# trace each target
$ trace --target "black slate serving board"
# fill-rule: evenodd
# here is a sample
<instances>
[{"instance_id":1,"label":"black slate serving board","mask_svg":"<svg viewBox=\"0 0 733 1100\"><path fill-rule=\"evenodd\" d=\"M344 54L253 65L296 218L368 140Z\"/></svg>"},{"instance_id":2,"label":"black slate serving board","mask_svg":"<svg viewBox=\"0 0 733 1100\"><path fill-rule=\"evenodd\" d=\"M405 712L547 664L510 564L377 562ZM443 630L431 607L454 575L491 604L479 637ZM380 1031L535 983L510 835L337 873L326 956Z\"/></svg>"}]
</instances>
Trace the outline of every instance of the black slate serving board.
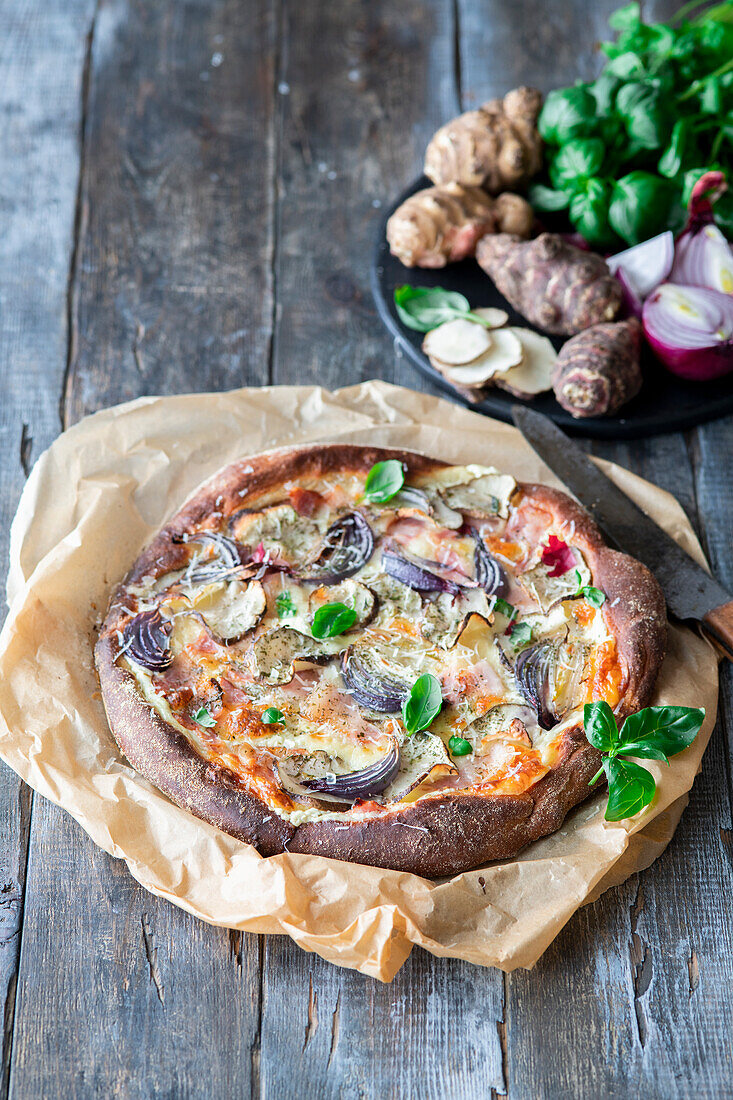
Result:
<instances>
[{"instance_id":1,"label":"black slate serving board","mask_svg":"<svg viewBox=\"0 0 733 1100\"><path fill-rule=\"evenodd\" d=\"M499 389L490 389L479 403L473 404L461 397L431 365L421 349L423 334L406 328L396 314L393 298L395 288L405 283L424 286L441 286L464 294L472 307L496 306L505 309L510 315L510 323L534 328L510 306L474 260L468 260L437 270L407 268L390 254L386 239L386 222L394 210L414 192L431 184L427 177L420 177L401 194L382 220L372 262L371 277L372 289L380 318L413 364L426 376L453 398L484 414L511 422L511 406L519 399ZM689 382L670 373L646 350L642 365L644 380L641 392L614 416L576 420L557 403L550 391L524 403L548 416L570 433L605 439L629 439L689 428L733 411L733 374L713 381L699 383ZM552 337L553 342L558 349L565 339Z\"/></svg>"}]
</instances>

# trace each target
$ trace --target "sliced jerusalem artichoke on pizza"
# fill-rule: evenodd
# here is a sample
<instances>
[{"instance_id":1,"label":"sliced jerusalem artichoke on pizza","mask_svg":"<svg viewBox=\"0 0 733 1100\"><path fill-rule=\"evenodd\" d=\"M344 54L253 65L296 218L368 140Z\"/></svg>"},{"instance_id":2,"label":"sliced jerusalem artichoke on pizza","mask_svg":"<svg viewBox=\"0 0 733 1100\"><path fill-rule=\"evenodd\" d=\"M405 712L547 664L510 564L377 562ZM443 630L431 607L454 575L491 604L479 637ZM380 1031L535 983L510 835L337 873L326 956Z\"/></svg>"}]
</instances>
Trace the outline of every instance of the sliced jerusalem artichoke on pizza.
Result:
<instances>
[{"instance_id":1,"label":"sliced jerusalem artichoke on pizza","mask_svg":"<svg viewBox=\"0 0 733 1100\"><path fill-rule=\"evenodd\" d=\"M486 465L451 466L415 453L337 444L287 449L233 464L200 490L142 552L113 598L95 650L109 723L119 746L134 766L183 807L269 855L288 850L364 862L435 877L510 856L560 823L570 808L587 796L601 758L582 733L583 704L604 699L619 721L648 702L664 649L664 604L655 581L639 563L606 548L598 531L573 500L547 487L523 483Z\"/></svg>"}]
</instances>

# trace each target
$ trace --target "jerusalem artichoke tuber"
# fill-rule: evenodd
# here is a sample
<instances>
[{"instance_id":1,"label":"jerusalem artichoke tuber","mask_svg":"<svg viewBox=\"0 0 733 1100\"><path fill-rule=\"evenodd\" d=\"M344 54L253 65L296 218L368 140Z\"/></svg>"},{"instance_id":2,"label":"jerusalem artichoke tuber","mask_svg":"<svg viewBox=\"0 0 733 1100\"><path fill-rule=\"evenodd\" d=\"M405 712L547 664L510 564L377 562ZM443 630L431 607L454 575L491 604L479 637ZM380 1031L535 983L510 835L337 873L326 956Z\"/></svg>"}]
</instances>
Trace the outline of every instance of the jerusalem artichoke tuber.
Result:
<instances>
[{"instance_id":1,"label":"jerusalem artichoke tuber","mask_svg":"<svg viewBox=\"0 0 733 1100\"><path fill-rule=\"evenodd\" d=\"M483 237L477 246L476 259L510 304L536 326L550 333L572 335L601 322L608 322L615 318L621 305L622 291L619 283L609 272L604 260L595 253L583 251L569 244L559 235L544 233L534 240L523 242L516 235L502 234Z\"/></svg>"},{"instance_id":2,"label":"jerusalem artichoke tuber","mask_svg":"<svg viewBox=\"0 0 733 1100\"><path fill-rule=\"evenodd\" d=\"M552 378L554 392L558 402L576 418L607 415L616 411L639 392L642 382L639 358L641 342L641 327L636 317L621 322L599 324L589 328L567 341L557 357Z\"/></svg>"},{"instance_id":3,"label":"jerusalem artichoke tuber","mask_svg":"<svg viewBox=\"0 0 733 1100\"><path fill-rule=\"evenodd\" d=\"M509 92L503 99L491 100L478 109L460 115L437 131L427 148L425 162L425 174L437 185L455 182L468 186L481 186L492 194L523 188L540 169L542 160L542 143L536 126L542 100L541 94L534 89L521 87Z\"/></svg>"},{"instance_id":4,"label":"jerusalem artichoke tuber","mask_svg":"<svg viewBox=\"0 0 733 1100\"><path fill-rule=\"evenodd\" d=\"M504 231L511 225L520 236L529 236L534 214L527 201L516 195L501 195L495 200L478 188L449 184L443 187L431 187L415 193L399 206L387 222L387 237L392 253L407 267L437 268L474 255L477 241L487 232Z\"/></svg>"}]
</instances>

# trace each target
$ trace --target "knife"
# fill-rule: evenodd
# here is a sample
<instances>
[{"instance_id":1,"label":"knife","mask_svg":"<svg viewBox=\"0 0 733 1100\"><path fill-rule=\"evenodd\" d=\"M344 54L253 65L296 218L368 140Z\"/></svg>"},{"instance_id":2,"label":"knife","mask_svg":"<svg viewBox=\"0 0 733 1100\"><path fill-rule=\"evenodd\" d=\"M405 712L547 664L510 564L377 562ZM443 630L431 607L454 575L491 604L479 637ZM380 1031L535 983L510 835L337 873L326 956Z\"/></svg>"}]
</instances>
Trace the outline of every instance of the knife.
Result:
<instances>
[{"instance_id":1,"label":"knife","mask_svg":"<svg viewBox=\"0 0 733 1100\"><path fill-rule=\"evenodd\" d=\"M578 446L547 417L525 407L513 406L512 413L514 422L536 453L565 484L614 544L646 565L655 576L663 589L669 610L679 619L695 621L728 659L733 660L733 596L703 569L598 468Z\"/></svg>"}]
</instances>

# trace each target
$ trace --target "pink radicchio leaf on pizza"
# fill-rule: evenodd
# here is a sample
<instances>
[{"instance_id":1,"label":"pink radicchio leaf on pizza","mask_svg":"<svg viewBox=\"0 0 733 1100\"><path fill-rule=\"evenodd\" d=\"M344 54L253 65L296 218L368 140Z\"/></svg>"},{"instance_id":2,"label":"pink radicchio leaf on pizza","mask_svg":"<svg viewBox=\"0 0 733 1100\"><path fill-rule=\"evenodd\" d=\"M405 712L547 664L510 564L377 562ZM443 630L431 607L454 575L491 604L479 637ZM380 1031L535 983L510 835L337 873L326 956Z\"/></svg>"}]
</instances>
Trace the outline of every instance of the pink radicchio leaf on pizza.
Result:
<instances>
[{"instance_id":1,"label":"pink radicchio leaf on pizza","mask_svg":"<svg viewBox=\"0 0 733 1100\"><path fill-rule=\"evenodd\" d=\"M560 577L578 565L573 551L565 542L554 535L550 535L546 546L542 547L542 563L549 567L548 577Z\"/></svg>"}]
</instances>

